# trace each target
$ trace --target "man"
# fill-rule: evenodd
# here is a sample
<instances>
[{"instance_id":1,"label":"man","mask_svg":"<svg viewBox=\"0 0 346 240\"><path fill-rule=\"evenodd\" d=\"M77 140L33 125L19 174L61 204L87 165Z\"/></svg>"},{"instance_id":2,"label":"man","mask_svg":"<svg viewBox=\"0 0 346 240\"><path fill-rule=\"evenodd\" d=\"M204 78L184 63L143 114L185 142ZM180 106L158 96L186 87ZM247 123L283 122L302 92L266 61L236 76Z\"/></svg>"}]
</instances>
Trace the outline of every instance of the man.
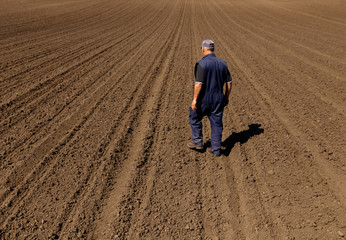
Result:
<instances>
[{"instance_id":1,"label":"man","mask_svg":"<svg viewBox=\"0 0 346 240\"><path fill-rule=\"evenodd\" d=\"M192 149L203 150L203 144L202 125L201 121L204 116L208 116L211 128L211 145L210 152L215 156L221 156L221 145L223 126L222 120L224 107L228 104L232 85L232 81L230 73L227 66L227 63L215 56L214 49L214 42L211 40L203 40L201 47L203 58L195 64L195 78L194 95L189 112L189 121L192 131L192 141L187 146ZM225 95L223 90L225 83L226 85Z\"/></svg>"}]
</instances>

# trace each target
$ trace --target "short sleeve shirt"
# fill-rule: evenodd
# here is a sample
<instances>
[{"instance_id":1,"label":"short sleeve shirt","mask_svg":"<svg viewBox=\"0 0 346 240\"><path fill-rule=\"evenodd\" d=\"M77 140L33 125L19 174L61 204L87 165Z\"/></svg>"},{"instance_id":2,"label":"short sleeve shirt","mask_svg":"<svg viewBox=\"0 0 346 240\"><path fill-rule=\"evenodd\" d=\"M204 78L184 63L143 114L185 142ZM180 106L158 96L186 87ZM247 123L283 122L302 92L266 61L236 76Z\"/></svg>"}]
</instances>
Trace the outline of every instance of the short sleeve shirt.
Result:
<instances>
[{"instance_id":1,"label":"short sleeve shirt","mask_svg":"<svg viewBox=\"0 0 346 240\"><path fill-rule=\"evenodd\" d=\"M197 63L196 62L195 71L195 82L198 83L204 84L205 82L205 72L203 68ZM227 75L225 81L227 83L228 83L232 82L232 78L228 69L227 70Z\"/></svg>"}]
</instances>

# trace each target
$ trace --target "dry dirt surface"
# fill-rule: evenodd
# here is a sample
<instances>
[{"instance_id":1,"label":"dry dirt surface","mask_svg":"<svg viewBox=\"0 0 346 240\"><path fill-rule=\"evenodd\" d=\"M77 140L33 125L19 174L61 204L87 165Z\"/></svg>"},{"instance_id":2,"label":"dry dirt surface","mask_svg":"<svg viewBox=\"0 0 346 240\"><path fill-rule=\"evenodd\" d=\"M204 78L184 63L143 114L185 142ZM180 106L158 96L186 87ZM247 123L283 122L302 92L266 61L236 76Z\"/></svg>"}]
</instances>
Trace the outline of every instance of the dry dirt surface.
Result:
<instances>
[{"instance_id":1,"label":"dry dirt surface","mask_svg":"<svg viewBox=\"0 0 346 240\"><path fill-rule=\"evenodd\" d=\"M0 239L273 239L342 239L346 233L346 121L346 2L342 0L327 1L323 0L101 0L0 0ZM200 45L202 40L210 38L216 42L216 55L228 62L234 82L230 102L224 113L223 155L217 159L207 151L198 152L189 150L186 145L190 138L188 111L192 99L194 80L194 64L201 58ZM204 119L205 146L210 145L210 129L208 119Z\"/></svg>"}]
</instances>

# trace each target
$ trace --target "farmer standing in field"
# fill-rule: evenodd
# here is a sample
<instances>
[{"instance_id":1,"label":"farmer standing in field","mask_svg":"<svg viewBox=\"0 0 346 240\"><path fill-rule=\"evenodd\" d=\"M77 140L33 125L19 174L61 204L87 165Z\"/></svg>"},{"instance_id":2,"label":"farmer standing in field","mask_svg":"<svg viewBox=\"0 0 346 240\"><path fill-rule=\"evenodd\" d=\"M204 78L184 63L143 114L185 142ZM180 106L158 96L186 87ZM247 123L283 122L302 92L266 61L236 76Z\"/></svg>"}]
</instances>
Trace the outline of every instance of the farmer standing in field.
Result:
<instances>
[{"instance_id":1,"label":"farmer standing in field","mask_svg":"<svg viewBox=\"0 0 346 240\"><path fill-rule=\"evenodd\" d=\"M211 40L203 40L201 47L203 58L195 64L195 78L194 95L189 112L189 121L192 131L192 142L188 143L188 147L192 149L202 150L203 148L202 122L201 121L204 116L208 116L211 128L211 145L210 152L215 156L221 156L221 145L223 126L222 120L224 107L228 104L232 85L232 79L226 62L216 57L214 50L214 42ZM223 92L224 84L226 84L225 95Z\"/></svg>"}]
</instances>

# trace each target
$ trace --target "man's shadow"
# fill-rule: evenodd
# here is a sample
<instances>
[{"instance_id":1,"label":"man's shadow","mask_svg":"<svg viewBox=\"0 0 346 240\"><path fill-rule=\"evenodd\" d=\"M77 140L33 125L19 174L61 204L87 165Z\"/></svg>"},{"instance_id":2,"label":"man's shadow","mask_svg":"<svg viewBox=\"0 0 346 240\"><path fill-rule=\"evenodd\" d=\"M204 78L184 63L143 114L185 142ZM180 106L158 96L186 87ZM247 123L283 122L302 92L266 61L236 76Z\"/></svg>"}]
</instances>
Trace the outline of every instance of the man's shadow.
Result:
<instances>
[{"instance_id":1,"label":"man's shadow","mask_svg":"<svg viewBox=\"0 0 346 240\"><path fill-rule=\"evenodd\" d=\"M249 129L242 131L238 133L232 132L232 134L226 139L222 142L222 154L228 156L235 145L238 142L242 144L246 142L251 138L256 135L260 135L264 132L264 128L260 128L262 124L249 124ZM207 141L205 144L205 148L210 147L211 142Z\"/></svg>"},{"instance_id":2,"label":"man's shadow","mask_svg":"<svg viewBox=\"0 0 346 240\"><path fill-rule=\"evenodd\" d=\"M259 127L261 127L261 124L251 124L247 126L249 126L249 129L242 131L238 133L234 133L234 132L226 139L222 142L223 150L223 154L227 156L229 155L232 149L235 145L235 144L239 142L241 144L245 143L246 142L253 137L253 136L262 134L264 131L264 129Z\"/></svg>"}]
</instances>

